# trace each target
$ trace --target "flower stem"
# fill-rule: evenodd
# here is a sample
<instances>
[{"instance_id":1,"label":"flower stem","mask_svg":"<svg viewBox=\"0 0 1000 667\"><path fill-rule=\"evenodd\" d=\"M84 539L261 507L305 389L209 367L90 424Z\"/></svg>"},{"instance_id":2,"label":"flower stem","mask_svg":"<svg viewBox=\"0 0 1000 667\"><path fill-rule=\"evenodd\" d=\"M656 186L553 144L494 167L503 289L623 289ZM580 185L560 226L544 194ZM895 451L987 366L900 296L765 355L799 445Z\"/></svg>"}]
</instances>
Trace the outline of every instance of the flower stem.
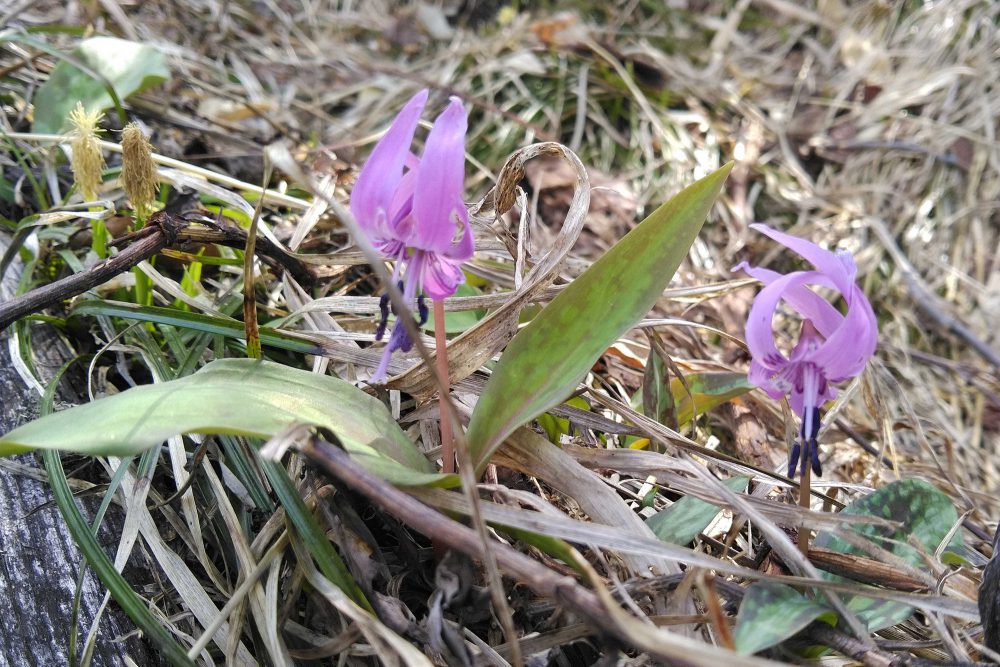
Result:
<instances>
[{"instance_id":1,"label":"flower stem","mask_svg":"<svg viewBox=\"0 0 1000 667\"><path fill-rule=\"evenodd\" d=\"M455 464L452 422L447 403L446 391L450 389L450 382L447 358L444 305L443 300L433 300L433 312L436 347L435 355L437 371L441 381L443 390L439 395L439 417L442 452L442 472L449 474L455 472Z\"/></svg>"},{"instance_id":2,"label":"flower stem","mask_svg":"<svg viewBox=\"0 0 1000 667\"><path fill-rule=\"evenodd\" d=\"M807 465L804 472L801 477L799 488L799 505L808 510L810 506L811 484L811 467ZM805 525L799 526L798 541L798 545L802 555L808 558L808 554L810 537L810 531ZM804 451L803 456L808 455Z\"/></svg>"}]
</instances>

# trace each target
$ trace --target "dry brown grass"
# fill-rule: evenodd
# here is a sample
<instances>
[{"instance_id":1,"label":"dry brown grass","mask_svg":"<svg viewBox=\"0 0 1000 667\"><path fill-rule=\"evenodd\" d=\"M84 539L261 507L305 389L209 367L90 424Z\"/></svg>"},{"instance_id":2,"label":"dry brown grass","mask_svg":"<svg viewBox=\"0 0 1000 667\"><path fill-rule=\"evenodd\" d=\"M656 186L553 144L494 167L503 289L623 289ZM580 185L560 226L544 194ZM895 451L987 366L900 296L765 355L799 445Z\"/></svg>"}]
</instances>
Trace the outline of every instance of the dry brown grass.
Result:
<instances>
[{"instance_id":1,"label":"dry brown grass","mask_svg":"<svg viewBox=\"0 0 1000 667\"><path fill-rule=\"evenodd\" d=\"M997 455L1000 448L1000 223L996 212L1000 188L998 4L980 0L929 3L821 0L808 8L783 0L645 2L576 3L565 13L499 10L474 1L444 30L440 10L395 7L394 3L264 1L253 3L152 0L110 11L114 3L37 3L16 17L23 24L88 24L157 45L170 55L174 81L135 99L131 110L156 130L153 141L158 152L255 183L261 177L263 146L280 139L346 203L352 169L405 99L424 86L438 102L454 93L470 108L468 199L480 199L511 151L538 140L554 140L572 147L592 172L595 203L565 274L575 274L654 205L731 158L738 160L722 201L654 317L674 317L740 335L753 290L728 270L743 257L778 268L787 260L746 226L756 220L854 253L881 326L879 352L864 376L844 391L822 433L826 486L842 488L841 500L891 479L922 476L947 492L981 535L991 534L999 516ZM787 413L763 396L750 395L701 419L687 435L702 444L715 435L722 449L754 464L783 469ZM681 368L746 368L742 348L699 327L656 327L666 349ZM281 605L297 642L313 645L313 655L353 645L352 656L366 654L357 626L338 619L341 636L326 636L311 601L292 613L305 573L297 572ZM572 183L554 166L550 174L529 172L532 243L550 243L567 207ZM287 209L265 217L281 240L301 239L310 252L334 250L346 241L333 218ZM976 651L973 624L908 627L911 639L938 639L926 656L964 660ZM300 325L365 342L375 305L370 299L344 315L315 314ZM624 353L606 356L606 373L591 385L615 399L638 388L642 374ZM536 492L539 503L575 515L595 513L543 482L520 475L504 493ZM605 461L592 465L627 501L646 491L638 470L616 470ZM638 568L595 549L589 554L605 576L631 578ZM426 412L406 415L414 405L403 403L404 422L429 450L436 446ZM367 274L340 267L328 295L356 295ZM488 263L484 252L475 270L505 285L513 272ZM22 84L44 80L47 57L17 71ZM300 305L275 289L266 305L275 314L294 310ZM537 620L523 620L523 630L542 629L556 647L573 625L546 631ZM397 593L408 573L403 553L389 556ZM650 345L638 332L622 345L642 360ZM895 473L857 446L867 442L897 465ZM687 461L659 477L691 479ZM6 129L20 129L12 104ZM708 537L723 539L728 526L715 526ZM718 637L700 629L694 635L712 643ZM481 637L495 646L502 641L495 632ZM295 233L297 225L314 225L309 234ZM645 613L682 613L672 606ZM966 542L990 550L967 532ZM181 611L175 592L162 591ZM600 414L615 420L613 406ZM522 613L532 605L515 600Z\"/></svg>"}]
</instances>

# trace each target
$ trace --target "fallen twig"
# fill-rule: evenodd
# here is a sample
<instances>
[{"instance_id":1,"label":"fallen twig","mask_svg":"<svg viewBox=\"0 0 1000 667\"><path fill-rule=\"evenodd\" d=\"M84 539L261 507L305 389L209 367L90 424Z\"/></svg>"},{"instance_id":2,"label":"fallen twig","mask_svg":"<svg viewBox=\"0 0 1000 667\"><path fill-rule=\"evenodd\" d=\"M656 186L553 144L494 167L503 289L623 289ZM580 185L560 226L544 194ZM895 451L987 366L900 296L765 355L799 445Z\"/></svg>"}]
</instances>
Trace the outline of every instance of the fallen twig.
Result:
<instances>
[{"instance_id":1,"label":"fallen twig","mask_svg":"<svg viewBox=\"0 0 1000 667\"><path fill-rule=\"evenodd\" d=\"M192 227L188 221L161 211L153 214L143 229L115 240L109 246L120 246L132 242L114 256L86 270L39 287L0 305L0 331L21 318L49 307L63 300L83 293L109 280L173 245L191 242L221 245L241 249L246 248L247 232L240 228L201 220L202 226ZM312 285L316 277L304 263L262 236L256 240L256 254L263 260L286 271L302 284Z\"/></svg>"},{"instance_id":2,"label":"fallen twig","mask_svg":"<svg viewBox=\"0 0 1000 667\"><path fill-rule=\"evenodd\" d=\"M174 242L179 231L187 223L161 212L150 217L149 224L150 231L140 236L137 241L121 252L87 270L42 286L0 305L0 331L15 321L60 301L82 293L97 286L126 271L156 254Z\"/></svg>"},{"instance_id":3,"label":"fallen twig","mask_svg":"<svg viewBox=\"0 0 1000 667\"><path fill-rule=\"evenodd\" d=\"M218 224L203 219L198 221L205 227L186 227L178 236L178 241L197 242L220 245L242 250L246 247L247 231L234 225ZM288 272L301 285L310 286L317 282L317 277L311 268L281 247L275 244L265 236L258 235L255 242L255 254L260 258Z\"/></svg>"},{"instance_id":4,"label":"fallen twig","mask_svg":"<svg viewBox=\"0 0 1000 667\"><path fill-rule=\"evenodd\" d=\"M811 623L804 632L809 639L830 647L848 657L868 667L944 667L948 666L977 667L995 664L986 662L949 662L929 660L906 654L892 654L868 646L822 621Z\"/></svg>"}]
</instances>

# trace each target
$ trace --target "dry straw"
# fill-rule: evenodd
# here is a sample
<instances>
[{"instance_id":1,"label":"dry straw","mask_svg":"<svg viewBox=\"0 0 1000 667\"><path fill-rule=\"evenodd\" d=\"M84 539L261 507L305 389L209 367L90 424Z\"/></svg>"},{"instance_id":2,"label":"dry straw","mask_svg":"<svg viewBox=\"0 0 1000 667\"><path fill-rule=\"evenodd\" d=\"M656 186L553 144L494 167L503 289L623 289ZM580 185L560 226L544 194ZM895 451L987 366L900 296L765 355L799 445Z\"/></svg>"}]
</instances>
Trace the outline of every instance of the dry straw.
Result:
<instances>
[{"instance_id":1,"label":"dry straw","mask_svg":"<svg viewBox=\"0 0 1000 667\"><path fill-rule=\"evenodd\" d=\"M75 182L85 201L96 200L98 189L102 182L102 175L105 165L98 135L98 124L104 115L99 111L88 112L80 101L69 114L69 120L73 127L71 146L71 167Z\"/></svg>"},{"instance_id":2,"label":"dry straw","mask_svg":"<svg viewBox=\"0 0 1000 667\"><path fill-rule=\"evenodd\" d=\"M153 210L157 183L156 170L152 155L152 147L148 140L136 123L129 123L122 131L122 167L120 179L124 190L139 218L146 218Z\"/></svg>"},{"instance_id":3,"label":"dry straw","mask_svg":"<svg viewBox=\"0 0 1000 667\"><path fill-rule=\"evenodd\" d=\"M198 1L145 2L141 30L177 34L174 64L227 99L255 100L253 119L215 118L231 130L217 148L221 159L252 150L275 128L344 148L344 166L330 167L334 202L342 202L352 156L361 157L405 99L429 82L449 81L436 95L462 93L471 110L469 157L484 166L470 174L465 194L479 198L510 153L544 137L569 138L589 171L628 182L637 214L613 219L581 214L568 241L563 211L545 215L545 197L558 189L562 209L576 179L570 170L564 185L538 188L538 216L525 204L524 228L541 238L551 223L559 249L536 255L526 241L520 256L538 263L523 280L503 248L518 256L518 221L482 211L484 221L506 234L478 253L469 268L499 286L455 303L491 309L486 326L451 341L448 358L465 401L487 381L476 373L517 329L520 308L551 299L564 266L578 273L606 246L588 239L617 239L647 209L733 155L740 159L727 191L666 296L647 320L684 373L743 371L747 359L728 336L739 336L752 291L728 269L743 258L786 270L788 261L746 232L748 222L765 221L824 246L854 251L865 290L880 317L881 346L867 378L845 391L820 439L836 500L847 501L897 475L922 476L950 494L977 530L995 525L1000 499L1000 381L994 368L922 309L926 294L996 350L1000 276L998 209L1000 146L995 140L999 104L995 30L1000 3L978 0L947 3L791 3L778 0L736 3L726 21L709 23L695 14L601 3L602 26L587 27L593 3L580 3L573 34L540 12L523 12L476 27L459 22L452 39L399 43L398 16L380 4L307 3L291 22L273 21L264 32L233 14L234 39L210 44L196 30L176 31L198 15ZM633 504L645 485L667 488L736 510L733 520L706 529L702 549L726 540L717 570L763 553L758 524L833 530L840 514L778 502L787 487L755 483L768 497L725 493L703 475L746 474L746 466L701 453L704 463L679 456L672 447L686 444L615 397L629 394L642 377L634 365L608 353L607 387L594 380L585 395L592 408L572 416L581 426L574 445L518 448L505 459L545 487L545 495L495 483L492 491L544 509L550 527L583 513L612 532L598 545L594 531L577 542L620 554L600 564L599 575L618 578L631 606L654 612L669 598L693 604L667 577L651 577L641 561L663 557L635 551L648 530ZM272 636L255 658L231 629L212 634L236 665L281 660L287 632L331 627L331 613L321 594L279 584L285 574L301 579L312 564L289 556L259 582L268 590L263 610L249 587L234 628L265 624ZM890 629L894 654L854 641L864 662L912 657L970 661L978 657L979 628L930 606L968 602L948 589L964 576L952 572L939 592L908 597L932 621ZM692 442L718 434L721 448L770 469L785 456L782 406L755 391L688 424ZM162 606L212 616L204 601L220 582L239 592L233 569L217 573L214 558L224 546L198 533L190 541L204 567L188 572L188 552L157 551L157 566L182 584L161 591ZM330 297L308 304L302 336L359 335L359 315L378 313L378 298L355 295L343 266L330 266ZM425 365L394 359L395 387L425 400L435 391ZM670 454L594 446L595 432L613 433L625 423ZM339 374L379 353L339 342L326 347ZM347 239L325 219L308 238L316 253L338 250ZM269 292L267 308L298 310L308 294L288 283ZM237 278L223 273L205 283L205 310L227 296ZM213 173L210 181L236 201L260 186ZM412 562L382 560L402 586L396 599L412 594ZM189 89L182 83L157 101L164 115L183 112ZM561 604L518 595L510 599L525 634L537 628L521 605ZM272 194L286 226L296 225L303 201ZM287 105L268 96L261 83L278 79L299 92ZM534 639L558 652L567 625L555 624ZM281 541L268 528L253 535L255 557ZM159 157L160 164L198 176L202 168ZM622 344L643 358L649 346L631 334ZM719 576L717 594L734 591L738 581ZM427 413L404 405L403 416L423 423ZM339 505L316 493L317 508L339 512ZM4 51L0 67L24 68L19 59ZM901 472L878 467L882 447ZM295 623L274 623L274 609L288 610ZM344 71L359 73L359 85L341 85ZM436 448L434 429L423 429L425 448ZM331 53L316 53L315 43L339 43ZM192 496L184 512L197 512L204 504ZM358 40L360 34L392 35L391 40ZM364 261L353 249L335 260ZM150 355L134 356L135 365L152 364ZM353 544L332 533L345 551ZM658 495L653 511L668 506Z\"/></svg>"}]
</instances>

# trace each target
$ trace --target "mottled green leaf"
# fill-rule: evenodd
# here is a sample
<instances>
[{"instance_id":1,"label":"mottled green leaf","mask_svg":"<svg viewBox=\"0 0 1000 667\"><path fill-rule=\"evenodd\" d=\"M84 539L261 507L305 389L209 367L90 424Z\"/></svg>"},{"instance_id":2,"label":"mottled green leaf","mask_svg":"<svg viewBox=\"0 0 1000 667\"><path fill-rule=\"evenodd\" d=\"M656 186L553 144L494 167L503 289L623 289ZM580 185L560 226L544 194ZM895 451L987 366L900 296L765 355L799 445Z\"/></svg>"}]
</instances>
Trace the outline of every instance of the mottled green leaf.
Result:
<instances>
[{"instance_id":1,"label":"mottled green leaf","mask_svg":"<svg viewBox=\"0 0 1000 667\"><path fill-rule=\"evenodd\" d=\"M342 380L268 362L245 359L228 359L212 362L193 375L167 382L135 387L116 395L55 413L19 427L0 438L0 455L6 456L34 449L57 449L87 454L123 456L143 451L179 433L216 433L270 438L293 424L318 425L332 430L360 464L395 484L412 485L453 482L452 478L434 473L431 465L406 436L381 402Z\"/></svg>"},{"instance_id":2,"label":"mottled green leaf","mask_svg":"<svg viewBox=\"0 0 1000 667\"><path fill-rule=\"evenodd\" d=\"M790 586L769 582L758 582L748 588L741 605L734 633L734 639L737 651L746 654L755 653L775 645L793 636L815 620L822 619L834 625L837 614L824 604L804 596Z\"/></svg>"},{"instance_id":3,"label":"mottled green leaf","mask_svg":"<svg viewBox=\"0 0 1000 667\"><path fill-rule=\"evenodd\" d=\"M680 378L674 377L670 379L670 390L676 409L678 426L683 426L690 422L696 414L700 415L730 400L754 389L753 385L749 384L746 374L724 371L711 371L687 374L682 382ZM647 416L653 416L646 413L644 390L641 386L630 399L630 406L634 409L640 409ZM696 410L692 411L692 399Z\"/></svg>"},{"instance_id":4,"label":"mottled green leaf","mask_svg":"<svg viewBox=\"0 0 1000 667\"><path fill-rule=\"evenodd\" d=\"M119 100L163 82L171 76L162 53L153 47L113 37L99 36L84 40L70 54L69 58L60 60L53 69L48 79L35 93L33 131L37 133L58 133L68 128L68 115L79 100L87 111L102 111L114 106L116 102L106 88L107 84L112 87Z\"/></svg>"},{"instance_id":5,"label":"mottled green leaf","mask_svg":"<svg viewBox=\"0 0 1000 667\"><path fill-rule=\"evenodd\" d=\"M853 524L845 527L918 568L925 567L920 551L908 543L908 538L915 540L930 555L938 548L958 519L954 506L946 495L928 483L917 479L896 481L852 503L841 512L847 515L872 516L899 522L899 527L870 524ZM750 587L740 609L735 635L737 650L750 654L774 645L790 637L817 618L835 622L835 612L813 599L783 585L760 582ZM912 613L912 608L899 602L854 596L846 604L873 632L905 621ZM829 532L820 532L814 543L816 547L867 557L873 556L861 548L853 546ZM961 538L957 533L948 546L957 551L962 550ZM823 577L837 582L843 578L823 572Z\"/></svg>"},{"instance_id":6,"label":"mottled green leaf","mask_svg":"<svg viewBox=\"0 0 1000 667\"><path fill-rule=\"evenodd\" d=\"M925 568L924 560L919 551L908 543L915 540L927 554L933 554L958 520L957 513L949 497L927 482L917 479L908 479L892 483L852 503L843 510L841 514L870 516L888 519L900 523L896 528L872 524L854 524L845 528L867 539L919 569ZM848 601L848 606L874 631L900 623L911 615L912 608L901 603L857 596ZM853 546L829 532L820 532L814 543L816 547L872 558L876 557L859 547ZM962 549L961 535L957 533L948 547L955 552ZM835 575L824 573L825 577L832 580L842 580Z\"/></svg>"},{"instance_id":7,"label":"mottled green leaf","mask_svg":"<svg viewBox=\"0 0 1000 667\"><path fill-rule=\"evenodd\" d=\"M719 506L693 497L687 496L678 500L663 510L648 518L646 522L657 537L666 542L683 546L690 543L713 521L720 511ZM749 479L748 477L734 477L724 481L725 485L735 493L745 492Z\"/></svg>"},{"instance_id":8,"label":"mottled green leaf","mask_svg":"<svg viewBox=\"0 0 1000 667\"><path fill-rule=\"evenodd\" d=\"M872 632L892 626L907 620L913 614L913 608L902 603L858 596L854 596L846 604L868 628Z\"/></svg>"},{"instance_id":9,"label":"mottled green leaf","mask_svg":"<svg viewBox=\"0 0 1000 667\"><path fill-rule=\"evenodd\" d=\"M523 329L511 341L496 367L473 413L467 435L470 451L479 471L483 469L494 451L516 428L563 401L611 344L649 311L671 279L695 239L731 168L731 163L685 189L655 211L568 286Z\"/></svg>"}]
</instances>

